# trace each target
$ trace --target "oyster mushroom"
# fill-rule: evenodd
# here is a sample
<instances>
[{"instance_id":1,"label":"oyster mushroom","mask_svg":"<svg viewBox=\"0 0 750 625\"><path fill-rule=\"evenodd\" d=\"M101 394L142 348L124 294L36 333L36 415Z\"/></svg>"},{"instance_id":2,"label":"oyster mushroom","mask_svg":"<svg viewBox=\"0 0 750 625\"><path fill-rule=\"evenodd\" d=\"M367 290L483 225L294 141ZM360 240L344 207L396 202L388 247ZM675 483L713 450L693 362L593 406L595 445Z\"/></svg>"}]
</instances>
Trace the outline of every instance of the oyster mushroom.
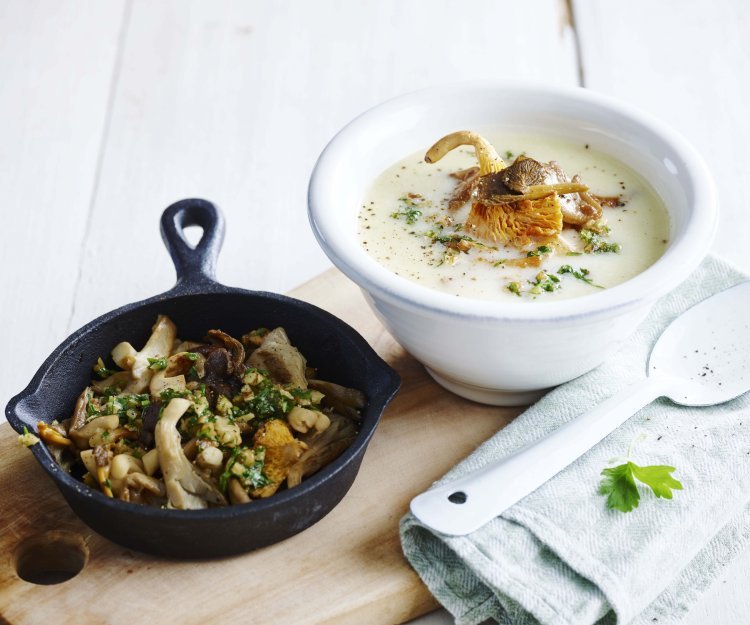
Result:
<instances>
[{"instance_id":1,"label":"oyster mushroom","mask_svg":"<svg viewBox=\"0 0 750 625\"><path fill-rule=\"evenodd\" d=\"M152 333L144 347L139 352L135 352L129 343L120 343L113 351L112 355L115 362L119 366L130 369L131 379L123 392L128 393L142 393L148 386L154 372L150 368L149 359L169 357L176 338L176 328L173 322L165 315L159 315L155 324L152 328Z\"/></svg>"},{"instance_id":2,"label":"oyster mushroom","mask_svg":"<svg viewBox=\"0 0 750 625\"><path fill-rule=\"evenodd\" d=\"M240 481L235 476L229 479L227 490L230 501L234 505L251 502L252 500L243 487Z\"/></svg>"},{"instance_id":3,"label":"oyster mushroom","mask_svg":"<svg viewBox=\"0 0 750 625\"><path fill-rule=\"evenodd\" d=\"M88 386L82 391L77 400L72 417L71 416L68 432L70 435L71 431L78 430L86 424L87 420L87 407L89 402L93 396L93 390L91 386Z\"/></svg>"},{"instance_id":4,"label":"oyster mushroom","mask_svg":"<svg viewBox=\"0 0 750 625\"><path fill-rule=\"evenodd\" d=\"M366 404L366 399L364 394L359 390L346 387L331 382L315 379L308 380L309 387L324 394L321 404L334 410L334 411L357 421L361 419L360 410L364 408Z\"/></svg>"},{"instance_id":5,"label":"oyster mushroom","mask_svg":"<svg viewBox=\"0 0 750 625\"><path fill-rule=\"evenodd\" d=\"M92 388L98 393L102 394L109 388L124 389L130 381L131 377L129 371L118 371L103 379L92 382Z\"/></svg>"},{"instance_id":6,"label":"oyster mushroom","mask_svg":"<svg viewBox=\"0 0 750 625\"><path fill-rule=\"evenodd\" d=\"M186 380L184 375L178 375L171 377L167 377L165 370L160 370L153 374L149 383L149 390L152 400L160 397L161 393L167 390L182 391L186 391Z\"/></svg>"},{"instance_id":7,"label":"oyster mushroom","mask_svg":"<svg viewBox=\"0 0 750 625\"><path fill-rule=\"evenodd\" d=\"M305 375L306 361L304 357L291 343L284 329L279 327L267 334L260 345L247 360L248 366L267 370L270 376L275 382L307 390L307 380Z\"/></svg>"},{"instance_id":8,"label":"oyster mushroom","mask_svg":"<svg viewBox=\"0 0 750 625\"><path fill-rule=\"evenodd\" d=\"M149 383L149 391L152 397L152 401L158 399L164 390L186 391L186 376L193 368L198 377L202 378L205 374L205 358L202 354L194 352L178 352L169 357L165 368L154 372Z\"/></svg>"},{"instance_id":9,"label":"oyster mushroom","mask_svg":"<svg viewBox=\"0 0 750 625\"><path fill-rule=\"evenodd\" d=\"M215 485L201 474L187 458L183 452L181 445L181 438L176 426L182 416L191 407L191 402L180 397L171 400L164 410L155 430L155 441L170 507L181 509L197 509L206 508L210 504L223 505L227 503L225 498Z\"/></svg>"},{"instance_id":10,"label":"oyster mushroom","mask_svg":"<svg viewBox=\"0 0 750 625\"><path fill-rule=\"evenodd\" d=\"M119 496L120 500L138 503L149 503L149 494L156 498L163 498L166 493L165 487L161 481L157 479L139 472L134 472L129 474L121 481Z\"/></svg>"},{"instance_id":11,"label":"oyster mushroom","mask_svg":"<svg viewBox=\"0 0 750 625\"><path fill-rule=\"evenodd\" d=\"M204 376L205 358L202 354L192 351L182 351L174 354L168 359L166 369L164 370L167 377L172 377L176 375L187 375L190 370L194 368L200 379Z\"/></svg>"},{"instance_id":12,"label":"oyster mushroom","mask_svg":"<svg viewBox=\"0 0 750 625\"><path fill-rule=\"evenodd\" d=\"M289 469L287 475L287 487L291 488L300 484L303 478L314 473L331 462L347 449L356 438L357 430L353 422L349 419L333 412L330 416L330 426L322 432L312 431L300 438L307 445L307 449L302 453L297 461Z\"/></svg>"},{"instance_id":13,"label":"oyster mushroom","mask_svg":"<svg viewBox=\"0 0 750 625\"><path fill-rule=\"evenodd\" d=\"M92 446L91 439L105 431L113 432L119 430L119 419L118 415L104 415L92 419L80 428L75 429L71 428L69 431L69 436L74 442L79 449L85 449Z\"/></svg>"}]
</instances>

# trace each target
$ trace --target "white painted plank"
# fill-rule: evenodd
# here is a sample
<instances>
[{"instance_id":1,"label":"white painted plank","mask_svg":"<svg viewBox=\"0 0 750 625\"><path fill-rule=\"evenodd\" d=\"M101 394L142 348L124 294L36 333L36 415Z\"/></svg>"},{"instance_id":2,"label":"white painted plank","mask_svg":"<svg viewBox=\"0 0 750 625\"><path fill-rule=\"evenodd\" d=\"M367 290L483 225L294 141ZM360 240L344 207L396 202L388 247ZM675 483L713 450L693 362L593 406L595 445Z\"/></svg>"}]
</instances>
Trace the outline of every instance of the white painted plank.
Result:
<instances>
[{"instance_id":1,"label":"white painted plank","mask_svg":"<svg viewBox=\"0 0 750 625\"><path fill-rule=\"evenodd\" d=\"M173 271L158 236L158 218L165 205L190 195L210 199L224 208L229 228L218 276L225 284L284 292L330 266L315 242L306 219L306 183L317 156L332 135L359 112L391 96L428 85L485 77L525 77L572 84L578 79L571 31L561 18L558 0L536 0L526 3L481 0L468 5L454 0L272 2L253 1L199 2L172 1L156 3L135 0L112 117L112 124L93 216L71 330L107 309L166 290L173 284ZM534 45L528 44L526 24L535 23ZM513 49L523 49L523 54L507 54Z\"/></svg>"},{"instance_id":2,"label":"white painted plank","mask_svg":"<svg viewBox=\"0 0 750 625\"><path fill-rule=\"evenodd\" d=\"M581 43L583 71L586 86L618 97L634 104L668 122L685 135L701 152L711 168L721 197L721 218L714 251L750 273L750 256L746 253L750 224L750 210L743 190L750 185L750 152L747 148L750 126L747 108L750 101L750 44L750 4L737 0L716 0L712 2L683 2L679 0L614 2L600 2L596 0L575 0L575 20ZM746 552L730 564L684 619L685 625L747 623L750 610L750 552Z\"/></svg>"},{"instance_id":3,"label":"white painted plank","mask_svg":"<svg viewBox=\"0 0 750 625\"><path fill-rule=\"evenodd\" d=\"M122 1L73 0L62 4L49 0L6 0L0 4L0 216L3 226L3 240L0 249L0 325L5 356L0 367L0 402L4 403L24 387L45 357L65 336L71 308L106 117L107 104L124 6Z\"/></svg>"},{"instance_id":4,"label":"white painted plank","mask_svg":"<svg viewBox=\"0 0 750 625\"><path fill-rule=\"evenodd\" d=\"M750 258L746 251L750 222L748 202L743 192L750 184L750 151L746 148L750 130L750 116L747 111L750 100L750 3L739 0L717 0L710 2L684 2L680 0L612 2L599 2L595 0L575 0L575 18L581 40L583 68L586 86L616 96L634 104L668 122L688 138L702 154L711 168L719 190L721 202L721 221L714 250L750 273Z\"/></svg>"}]
</instances>

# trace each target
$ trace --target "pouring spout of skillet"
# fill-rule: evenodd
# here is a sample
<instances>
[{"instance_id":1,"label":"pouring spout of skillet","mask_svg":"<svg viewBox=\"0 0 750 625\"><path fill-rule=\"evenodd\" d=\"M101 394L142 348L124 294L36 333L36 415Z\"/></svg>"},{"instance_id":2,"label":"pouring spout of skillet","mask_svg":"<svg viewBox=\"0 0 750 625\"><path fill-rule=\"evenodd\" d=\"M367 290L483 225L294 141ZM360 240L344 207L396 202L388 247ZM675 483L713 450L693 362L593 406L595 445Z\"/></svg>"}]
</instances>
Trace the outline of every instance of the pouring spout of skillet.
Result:
<instances>
[{"instance_id":1,"label":"pouring spout of skillet","mask_svg":"<svg viewBox=\"0 0 750 625\"><path fill-rule=\"evenodd\" d=\"M74 512L95 531L120 545L150 554L180 558L204 558L234 555L275 543L304 530L325 516L344 496L354 481L368 444L385 409L399 388L400 378L353 328L321 308L283 295L226 287L215 280L215 268L225 231L224 218L215 205L202 199L185 199L169 206L161 217L161 235L176 267L177 281L171 290L146 300L121 307L90 322L62 342L43 363L27 387L7 404L6 417L15 431L37 431L37 422L65 418L72 413L79 391L89 383L92 363L122 340L143 345L158 314L170 316L184 337L203 337L210 328L220 328L234 337L256 327L282 326L298 348L317 369L319 377L362 390L367 398L357 438L337 459L295 487L247 504L200 510L180 510L142 506L106 497L61 469L44 444L36 444L29 449L54 482ZM200 242L193 248L184 236L184 228L196 225L204 229Z\"/></svg>"}]
</instances>

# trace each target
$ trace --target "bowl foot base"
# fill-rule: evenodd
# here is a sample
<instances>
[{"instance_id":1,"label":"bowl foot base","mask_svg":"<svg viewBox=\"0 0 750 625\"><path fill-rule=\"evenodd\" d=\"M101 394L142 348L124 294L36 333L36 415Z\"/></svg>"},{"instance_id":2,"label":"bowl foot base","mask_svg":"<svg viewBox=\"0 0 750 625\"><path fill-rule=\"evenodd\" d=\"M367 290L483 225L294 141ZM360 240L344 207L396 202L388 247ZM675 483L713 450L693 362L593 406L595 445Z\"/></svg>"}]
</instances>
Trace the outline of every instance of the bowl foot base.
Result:
<instances>
[{"instance_id":1,"label":"bowl foot base","mask_svg":"<svg viewBox=\"0 0 750 625\"><path fill-rule=\"evenodd\" d=\"M479 403L497 406L523 406L532 404L542 397L549 389L545 389L526 391L513 391L494 389L471 385L448 378L427 367L424 367L430 376L440 385L451 392L462 397Z\"/></svg>"}]
</instances>

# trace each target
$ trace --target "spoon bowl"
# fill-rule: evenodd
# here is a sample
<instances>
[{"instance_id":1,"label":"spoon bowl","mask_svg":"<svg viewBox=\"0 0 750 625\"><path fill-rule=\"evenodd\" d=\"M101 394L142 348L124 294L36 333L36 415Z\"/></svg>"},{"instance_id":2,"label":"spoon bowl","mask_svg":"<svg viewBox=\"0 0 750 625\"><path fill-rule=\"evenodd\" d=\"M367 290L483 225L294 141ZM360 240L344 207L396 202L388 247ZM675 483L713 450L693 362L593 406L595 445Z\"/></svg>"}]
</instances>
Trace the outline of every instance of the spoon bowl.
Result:
<instances>
[{"instance_id":1,"label":"spoon bowl","mask_svg":"<svg viewBox=\"0 0 750 625\"><path fill-rule=\"evenodd\" d=\"M447 535L465 535L481 527L560 472L624 422L637 411L658 397L668 397L676 404L688 406L708 406L726 402L750 390L750 321L746 312L750 307L750 280L710 297L678 316L661 335L652 350L647 369L648 375L534 443L504 458L455 481L432 489L415 497L410 506L412 513L426 526Z\"/></svg>"},{"instance_id":2,"label":"spoon bowl","mask_svg":"<svg viewBox=\"0 0 750 625\"><path fill-rule=\"evenodd\" d=\"M665 375L672 377L673 392L663 394L677 404L689 406L709 406L729 401L750 390L750 317L750 280L719 293L694 306L674 320L663 333L652 350L648 367L649 378Z\"/></svg>"}]
</instances>

